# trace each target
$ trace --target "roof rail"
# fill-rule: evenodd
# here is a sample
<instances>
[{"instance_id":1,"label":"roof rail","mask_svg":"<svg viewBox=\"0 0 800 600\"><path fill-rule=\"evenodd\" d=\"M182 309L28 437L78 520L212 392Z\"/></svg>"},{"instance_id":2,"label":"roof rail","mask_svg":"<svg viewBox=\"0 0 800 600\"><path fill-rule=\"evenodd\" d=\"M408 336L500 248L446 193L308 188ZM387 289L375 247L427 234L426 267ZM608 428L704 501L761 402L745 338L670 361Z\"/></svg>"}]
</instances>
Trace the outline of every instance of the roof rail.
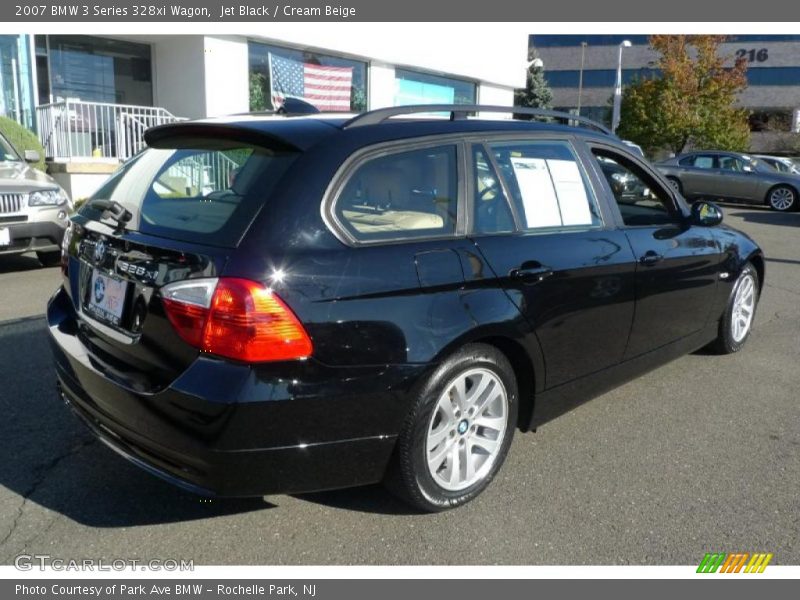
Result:
<instances>
[{"instance_id":1,"label":"roof rail","mask_svg":"<svg viewBox=\"0 0 800 600\"><path fill-rule=\"evenodd\" d=\"M574 122L589 128L595 129L606 135L617 137L610 130L600 123L584 117L563 112L543 109L523 107L447 104L432 104L428 105L417 105L401 106L377 109L359 114L345 123L343 129L378 124L392 117L403 115L436 112L449 112L451 120L466 119L469 113L478 112L485 112L508 113L534 116L532 117L555 119L568 124Z\"/></svg>"}]
</instances>

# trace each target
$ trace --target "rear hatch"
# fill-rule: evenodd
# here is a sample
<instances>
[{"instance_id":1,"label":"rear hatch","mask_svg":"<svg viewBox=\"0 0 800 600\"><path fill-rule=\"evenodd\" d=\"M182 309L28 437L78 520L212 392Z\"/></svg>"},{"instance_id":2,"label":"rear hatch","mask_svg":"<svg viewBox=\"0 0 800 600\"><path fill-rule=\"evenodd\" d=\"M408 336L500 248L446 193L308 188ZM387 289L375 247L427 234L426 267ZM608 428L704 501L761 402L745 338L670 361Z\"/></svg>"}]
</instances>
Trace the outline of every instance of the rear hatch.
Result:
<instances>
[{"instance_id":1,"label":"rear hatch","mask_svg":"<svg viewBox=\"0 0 800 600\"><path fill-rule=\"evenodd\" d=\"M76 214L65 242L67 253L65 286L75 312L76 331L95 366L117 382L137 391L154 392L168 386L197 356L200 350L184 332L191 310L179 314L169 310L169 291L180 287L190 310L199 287L185 286L189 282L211 281L220 276L229 257L299 152L281 143L238 139L234 134L223 136L202 135L195 129L190 133L159 137L156 145L131 159L96 192Z\"/></svg>"}]
</instances>

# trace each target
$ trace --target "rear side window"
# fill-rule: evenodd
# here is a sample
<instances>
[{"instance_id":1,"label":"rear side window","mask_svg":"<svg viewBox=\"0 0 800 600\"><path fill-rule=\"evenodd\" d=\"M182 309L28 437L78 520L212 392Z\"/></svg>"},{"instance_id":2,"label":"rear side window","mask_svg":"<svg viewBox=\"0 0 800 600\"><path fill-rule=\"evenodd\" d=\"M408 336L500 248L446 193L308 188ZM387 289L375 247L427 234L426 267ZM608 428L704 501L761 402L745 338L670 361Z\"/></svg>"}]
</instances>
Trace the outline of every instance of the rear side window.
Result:
<instances>
[{"instance_id":1,"label":"rear side window","mask_svg":"<svg viewBox=\"0 0 800 600\"><path fill-rule=\"evenodd\" d=\"M711 155L693 155L680 160L679 163L682 166L691 166L702 169L715 169L715 157Z\"/></svg>"},{"instance_id":2,"label":"rear side window","mask_svg":"<svg viewBox=\"0 0 800 600\"><path fill-rule=\"evenodd\" d=\"M273 187L296 157L297 153L279 151L229 140L193 138L178 138L171 141L171 147L150 148L130 161L93 195L92 199L101 198L117 201L133 213L133 219L128 227L144 233L188 242L227 247L234 247L262 205L266 202ZM99 219L100 215L87 204L80 212L90 218Z\"/></svg>"},{"instance_id":3,"label":"rear side window","mask_svg":"<svg viewBox=\"0 0 800 600\"><path fill-rule=\"evenodd\" d=\"M493 144L491 150L508 185L511 196L526 230L534 230L557 227L588 227L602 225L596 201L571 147L567 142L548 142L521 142Z\"/></svg>"},{"instance_id":4,"label":"rear side window","mask_svg":"<svg viewBox=\"0 0 800 600\"><path fill-rule=\"evenodd\" d=\"M356 168L345 184L337 198L334 211L337 219L355 239L361 241L388 240L455 235L457 219L458 193L455 145L447 145L393 153L369 159Z\"/></svg>"}]
</instances>

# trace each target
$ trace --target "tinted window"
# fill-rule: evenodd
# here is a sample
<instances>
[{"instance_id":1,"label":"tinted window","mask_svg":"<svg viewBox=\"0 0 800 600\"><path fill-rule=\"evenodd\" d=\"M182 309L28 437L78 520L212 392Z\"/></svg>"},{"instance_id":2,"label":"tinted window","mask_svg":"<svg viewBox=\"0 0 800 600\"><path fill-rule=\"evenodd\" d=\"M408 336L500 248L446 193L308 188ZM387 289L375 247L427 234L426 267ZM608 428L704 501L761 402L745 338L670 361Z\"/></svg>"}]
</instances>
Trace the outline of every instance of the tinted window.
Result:
<instances>
[{"instance_id":1,"label":"tinted window","mask_svg":"<svg viewBox=\"0 0 800 600\"><path fill-rule=\"evenodd\" d=\"M451 235L455 233L457 214L456 146L441 146L395 153L367 160L351 176L337 199L335 209L338 219L357 240L399 239Z\"/></svg>"},{"instance_id":2,"label":"tinted window","mask_svg":"<svg viewBox=\"0 0 800 600\"><path fill-rule=\"evenodd\" d=\"M474 230L479 233L492 233L509 232L514 230L514 221L509 206L498 177L484 150L476 147L473 151L474 203Z\"/></svg>"},{"instance_id":3,"label":"tinted window","mask_svg":"<svg viewBox=\"0 0 800 600\"><path fill-rule=\"evenodd\" d=\"M693 166L696 168L707 169L714 169L716 164L715 157L711 155L694 155L680 161L680 165Z\"/></svg>"},{"instance_id":4,"label":"tinted window","mask_svg":"<svg viewBox=\"0 0 800 600\"><path fill-rule=\"evenodd\" d=\"M117 201L131 211L134 217L128 228L145 233L190 242L230 247L234 246L266 199L273 186L296 157L295 153L278 152L229 140L175 138L170 148L150 148L127 163L91 197ZM90 218L100 219L101 215L87 204L80 212Z\"/></svg>"},{"instance_id":5,"label":"tinted window","mask_svg":"<svg viewBox=\"0 0 800 600\"><path fill-rule=\"evenodd\" d=\"M719 156L719 168L725 170L740 172L744 171L744 161L736 157L730 156Z\"/></svg>"},{"instance_id":6,"label":"tinted window","mask_svg":"<svg viewBox=\"0 0 800 600\"><path fill-rule=\"evenodd\" d=\"M601 225L601 219L596 203L582 171L570 146L564 142L517 142L491 145L491 150L502 172L523 225L528 230L555 227L574 226L581 227Z\"/></svg>"},{"instance_id":7,"label":"tinted window","mask_svg":"<svg viewBox=\"0 0 800 600\"><path fill-rule=\"evenodd\" d=\"M601 171L607 180L620 211L624 224L631 226L660 225L674 222L677 216L677 211L670 195L656 180L633 162L613 153L599 150L593 150Z\"/></svg>"}]
</instances>

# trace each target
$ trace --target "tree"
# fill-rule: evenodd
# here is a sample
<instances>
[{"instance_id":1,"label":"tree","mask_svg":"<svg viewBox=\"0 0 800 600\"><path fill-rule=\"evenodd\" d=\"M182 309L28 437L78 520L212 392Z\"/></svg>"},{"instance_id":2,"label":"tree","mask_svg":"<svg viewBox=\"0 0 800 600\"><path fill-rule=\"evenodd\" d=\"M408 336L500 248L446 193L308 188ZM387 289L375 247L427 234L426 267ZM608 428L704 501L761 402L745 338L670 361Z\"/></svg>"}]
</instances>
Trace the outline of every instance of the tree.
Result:
<instances>
[{"instance_id":1,"label":"tree","mask_svg":"<svg viewBox=\"0 0 800 600\"><path fill-rule=\"evenodd\" d=\"M527 71L526 88L515 90L514 97L514 106L534 108L550 109L552 104L553 95L544 77L544 70L541 65L535 66L536 61L533 59ZM524 114L519 116L524 119Z\"/></svg>"},{"instance_id":2,"label":"tree","mask_svg":"<svg viewBox=\"0 0 800 600\"><path fill-rule=\"evenodd\" d=\"M0 116L0 132L9 142L22 157L26 150L34 150L39 154L40 160L32 165L41 171L45 171L45 152L37 136L32 132L10 118Z\"/></svg>"},{"instance_id":3,"label":"tree","mask_svg":"<svg viewBox=\"0 0 800 600\"><path fill-rule=\"evenodd\" d=\"M621 137L635 142L649 150L667 148L677 155L690 144L696 147L723 150L745 150L749 144L748 112L736 106L737 94L747 86L746 73L747 64L744 58L737 59L728 67L730 57L720 56L718 50L725 36L705 35L655 35L650 37L650 47L661 55L654 66L661 72L659 77L638 79L625 88L622 99L620 125L617 132Z\"/></svg>"},{"instance_id":4,"label":"tree","mask_svg":"<svg viewBox=\"0 0 800 600\"><path fill-rule=\"evenodd\" d=\"M249 111L254 112L268 110L272 108L270 100L268 102L269 94L266 88L267 79L264 74L256 72L251 72L249 80Z\"/></svg>"}]
</instances>

